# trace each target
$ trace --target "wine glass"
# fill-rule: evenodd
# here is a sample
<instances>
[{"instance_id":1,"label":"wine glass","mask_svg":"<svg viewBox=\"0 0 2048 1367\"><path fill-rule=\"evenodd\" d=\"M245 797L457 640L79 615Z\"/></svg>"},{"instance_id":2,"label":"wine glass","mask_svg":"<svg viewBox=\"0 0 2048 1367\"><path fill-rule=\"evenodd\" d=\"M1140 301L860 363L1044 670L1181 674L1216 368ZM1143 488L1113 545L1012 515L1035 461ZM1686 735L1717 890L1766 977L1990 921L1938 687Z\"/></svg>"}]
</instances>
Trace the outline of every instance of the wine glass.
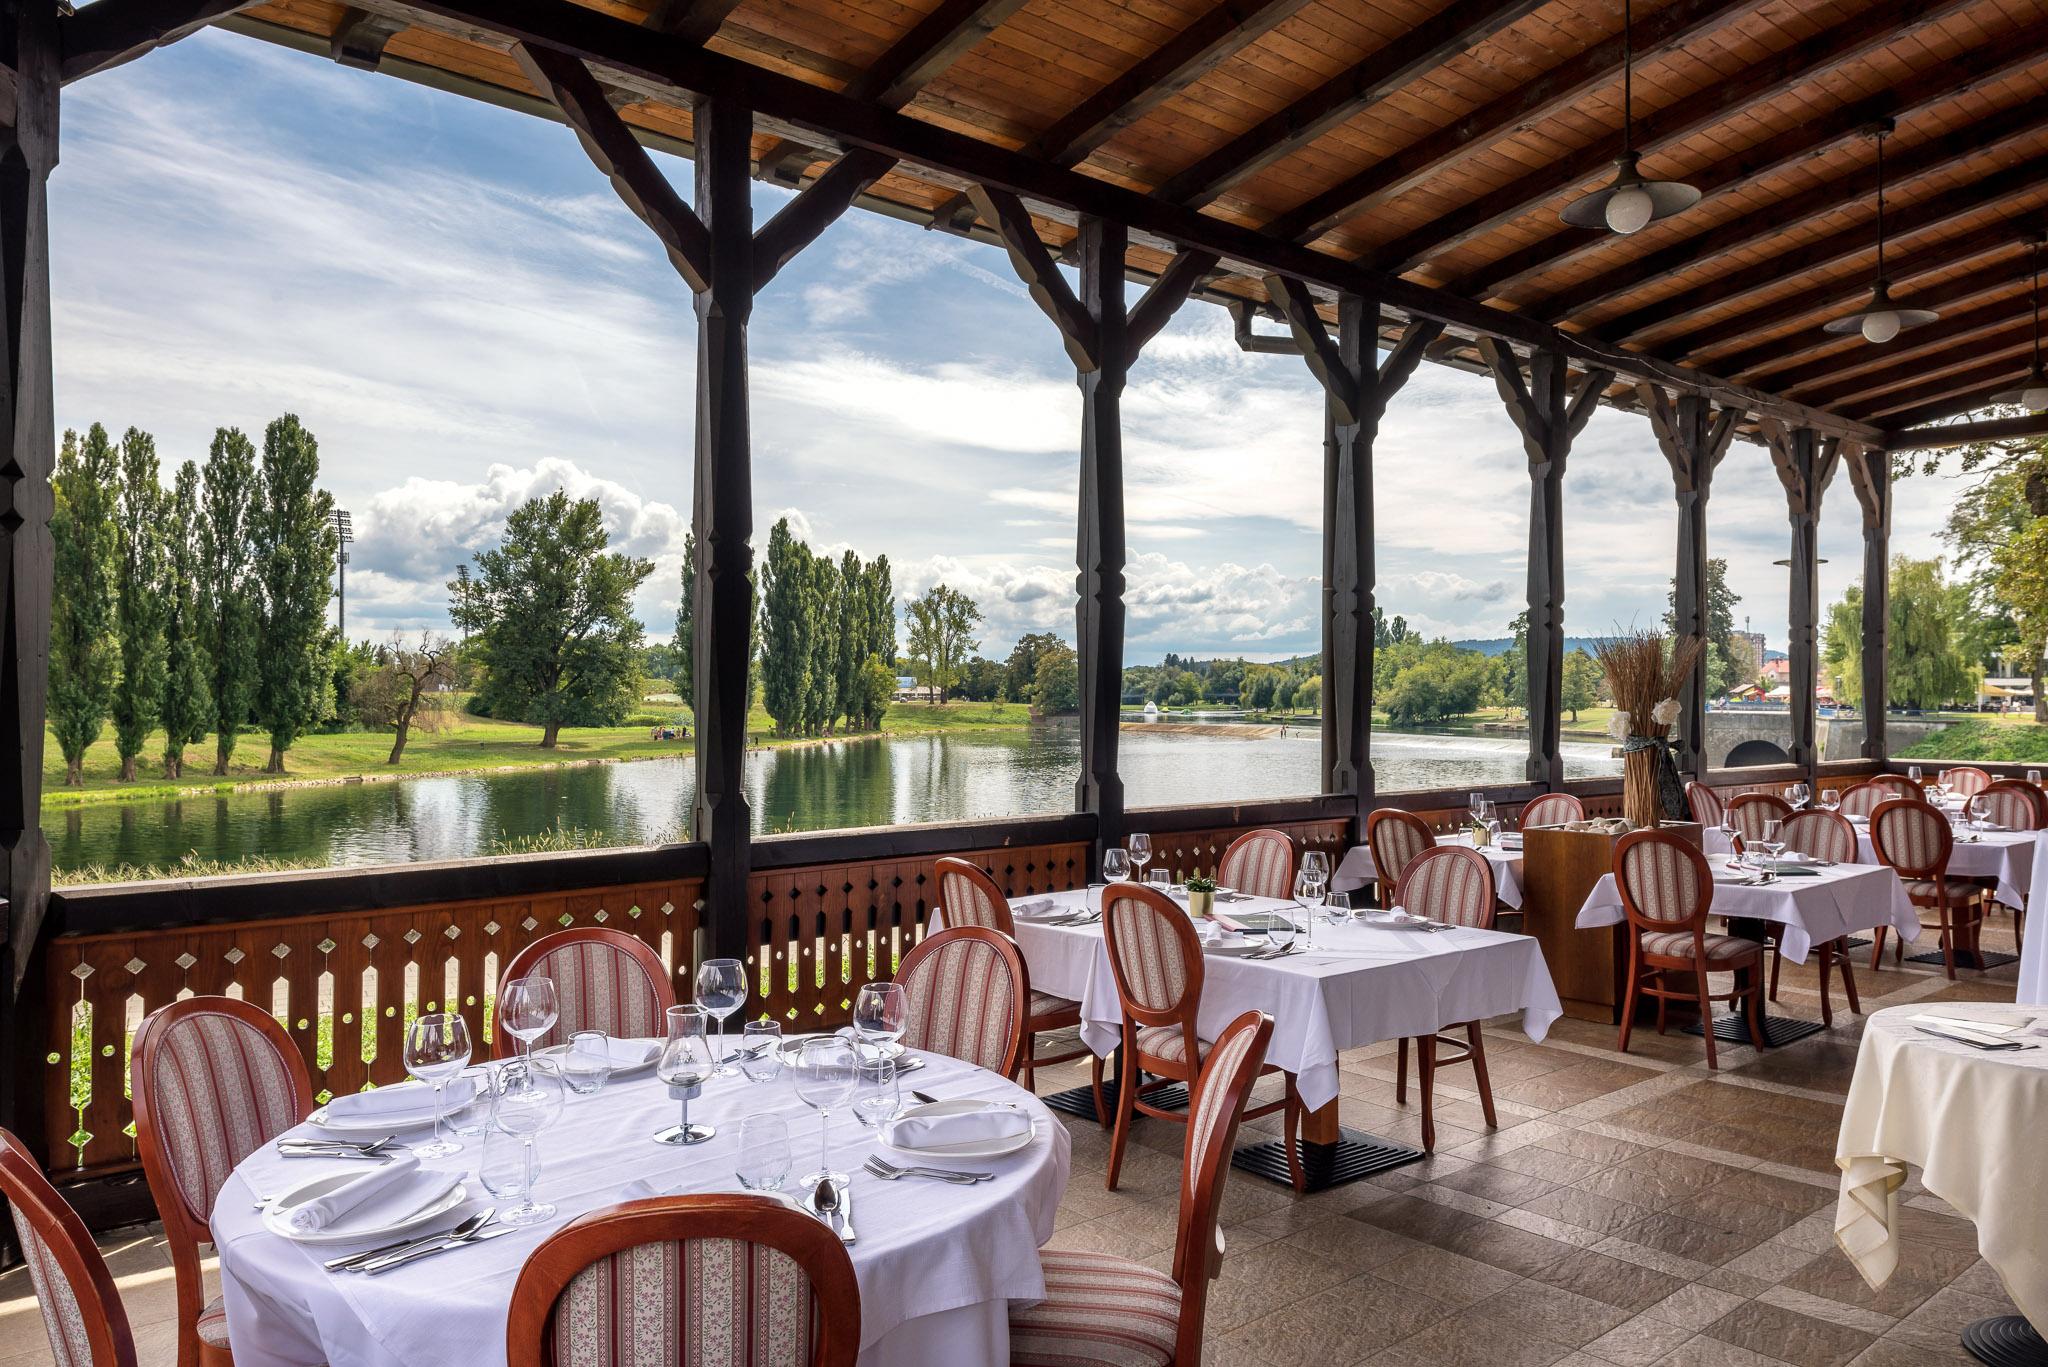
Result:
<instances>
[{"instance_id":1,"label":"wine glass","mask_svg":"<svg viewBox=\"0 0 2048 1367\"><path fill-rule=\"evenodd\" d=\"M700 966L695 979L696 1004L718 1020L717 1061L713 1076L730 1076L736 1071L725 1055L724 1039L726 1019L741 1008L747 999L748 987L744 963L737 959L709 959Z\"/></svg>"},{"instance_id":2,"label":"wine glass","mask_svg":"<svg viewBox=\"0 0 2048 1367\"><path fill-rule=\"evenodd\" d=\"M1840 804L1840 795L1837 789L1830 788L1821 789L1820 804L1822 809L1831 812L1838 811Z\"/></svg>"},{"instance_id":3,"label":"wine glass","mask_svg":"<svg viewBox=\"0 0 2048 1367\"><path fill-rule=\"evenodd\" d=\"M1473 824L1477 825L1484 819L1486 799L1483 793L1478 791L1474 791L1469 794L1468 803Z\"/></svg>"},{"instance_id":4,"label":"wine glass","mask_svg":"<svg viewBox=\"0 0 2048 1367\"><path fill-rule=\"evenodd\" d=\"M1105 882L1114 883L1128 880L1131 872L1130 854L1123 847L1114 847L1105 851L1102 861L1102 871Z\"/></svg>"},{"instance_id":5,"label":"wine glass","mask_svg":"<svg viewBox=\"0 0 2048 1367\"><path fill-rule=\"evenodd\" d=\"M555 984L551 978L543 975L530 975L506 984L498 1002L500 1023L520 1042L520 1055L530 1057L532 1042L552 1029L558 1020L558 1005Z\"/></svg>"},{"instance_id":6,"label":"wine glass","mask_svg":"<svg viewBox=\"0 0 2048 1367\"><path fill-rule=\"evenodd\" d=\"M1137 871L1136 881L1144 881L1145 866L1149 863L1153 855L1152 843L1148 833L1132 833L1127 840L1127 851L1131 862Z\"/></svg>"},{"instance_id":7,"label":"wine glass","mask_svg":"<svg viewBox=\"0 0 2048 1367\"><path fill-rule=\"evenodd\" d=\"M687 1105L700 1093L703 1082L712 1075L713 1067L708 1040L710 1015L696 1005L682 1005L667 1008L667 1038L657 1066L657 1076L667 1085L671 1098L680 1101L680 1123L656 1132L655 1142L685 1147L704 1142L715 1135L714 1128L689 1122Z\"/></svg>"},{"instance_id":8,"label":"wine glass","mask_svg":"<svg viewBox=\"0 0 2048 1367\"><path fill-rule=\"evenodd\" d=\"M1966 807L1972 829L1980 832L1986 828L1988 820L1988 805L1982 795L1974 795L1966 800Z\"/></svg>"},{"instance_id":9,"label":"wine glass","mask_svg":"<svg viewBox=\"0 0 2048 1367\"><path fill-rule=\"evenodd\" d=\"M1759 852L1765 862L1763 866L1767 868L1784 852L1785 844L1783 837L1783 821L1778 819L1768 819L1763 823L1762 834L1756 843Z\"/></svg>"},{"instance_id":10,"label":"wine glass","mask_svg":"<svg viewBox=\"0 0 2048 1367\"><path fill-rule=\"evenodd\" d=\"M794 1066L795 1090L800 1100L818 1112L820 1119L820 1163L818 1169L799 1178L800 1185L814 1189L819 1182L830 1181L837 1186L848 1180L846 1174L832 1171L829 1158L828 1117L830 1109L845 1105L852 1095L859 1056L850 1042L837 1036L807 1038L800 1047Z\"/></svg>"},{"instance_id":11,"label":"wine glass","mask_svg":"<svg viewBox=\"0 0 2048 1367\"><path fill-rule=\"evenodd\" d=\"M442 1099L446 1084L469 1066L472 1045L466 1021L459 1014L440 1012L420 1016L409 1026L404 1051L404 1065L409 1073L432 1087L435 1134L428 1144L412 1149L415 1156L424 1158L442 1157L459 1151L463 1146L458 1140L443 1138Z\"/></svg>"},{"instance_id":12,"label":"wine glass","mask_svg":"<svg viewBox=\"0 0 2048 1367\"><path fill-rule=\"evenodd\" d=\"M1163 893L1168 891L1172 886L1170 870L1162 868L1151 870L1146 877L1147 884Z\"/></svg>"},{"instance_id":13,"label":"wine glass","mask_svg":"<svg viewBox=\"0 0 2048 1367\"><path fill-rule=\"evenodd\" d=\"M2043 783L2043 771L2035 768L2026 769L2026 781L2039 787Z\"/></svg>"},{"instance_id":14,"label":"wine glass","mask_svg":"<svg viewBox=\"0 0 2048 1367\"><path fill-rule=\"evenodd\" d=\"M1727 844L1731 862L1740 862L1742 856L1745 852L1736 818L1731 810L1724 808L1719 819L1718 830Z\"/></svg>"},{"instance_id":15,"label":"wine glass","mask_svg":"<svg viewBox=\"0 0 2048 1367\"><path fill-rule=\"evenodd\" d=\"M1302 909L1303 915L1301 925L1303 942L1312 943L1314 922L1327 894L1327 884L1308 867L1305 858L1304 866L1297 876L1293 892L1293 900Z\"/></svg>"},{"instance_id":16,"label":"wine glass","mask_svg":"<svg viewBox=\"0 0 2048 1367\"><path fill-rule=\"evenodd\" d=\"M1318 882L1327 885L1330 874L1330 866L1328 856L1325 851L1311 849L1303 853L1301 861L1301 871L1308 874Z\"/></svg>"},{"instance_id":17,"label":"wine glass","mask_svg":"<svg viewBox=\"0 0 2048 1367\"><path fill-rule=\"evenodd\" d=\"M602 1090L609 1078L612 1069L609 1038L603 1031L589 1030L574 1033L560 1055L559 1066L563 1082L576 1095L593 1095Z\"/></svg>"},{"instance_id":18,"label":"wine glass","mask_svg":"<svg viewBox=\"0 0 2048 1367\"><path fill-rule=\"evenodd\" d=\"M872 982L862 986L856 994L851 1022L859 1042L875 1055L892 1055L894 1051L888 1048L902 1038L908 1024L908 999L903 987L895 982Z\"/></svg>"},{"instance_id":19,"label":"wine glass","mask_svg":"<svg viewBox=\"0 0 2048 1367\"><path fill-rule=\"evenodd\" d=\"M1350 920L1354 915L1349 894L1344 892L1329 892L1324 905L1324 917L1332 924L1339 924Z\"/></svg>"},{"instance_id":20,"label":"wine glass","mask_svg":"<svg viewBox=\"0 0 2048 1367\"><path fill-rule=\"evenodd\" d=\"M1908 781L1917 788L1923 786L1923 773L1921 767L1916 764L1909 766L1907 773Z\"/></svg>"},{"instance_id":21,"label":"wine glass","mask_svg":"<svg viewBox=\"0 0 2048 1367\"><path fill-rule=\"evenodd\" d=\"M773 1020L747 1021L743 1027L743 1046L740 1056L740 1069L750 1082L772 1082L780 1075L783 1064L781 1023Z\"/></svg>"},{"instance_id":22,"label":"wine glass","mask_svg":"<svg viewBox=\"0 0 2048 1367\"><path fill-rule=\"evenodd\" d=\"M853 1116L862 1126L879 1131L904 1111L904 1106L896 1060L888 1058L864 1058L857 1064L852 1103Z\"/></svg>"},{"instance_id":23,"label":"wine glass","mask_svg":"<svg viewBox=\"0 0 2048 1367\"><path fill-rule=\"evenodd\" d=\"M1789 804L1796 810L1804 807L1809 799L1810 793L1808 786L1804 782L1791 784L1786 790L1785 797Z\"/></svg>"},{"instance_id":24,"label":"wine glass","mask_svg":"<svg viewBox=\"0 0 2048 1367\"><path fill-rule=\"evenodd\" d=\"M509 1062L499 1073L494 1122L498 1128L522 1141L521 1203L498 1216L501 1223L520 1225L547 1219L555 1213L555 1206L532 1200L536 1169L534 1138L558 1118L565 1103L565 1089L555 1068L546 1060L529 1059Z\"/></svg>"},{"instance_id":25,"label":"wine glass","mask_svg":"<svg viewBox=\"0 0 2048 1367\"><path fill-rule=\"evenodd\" d=\"M736 1175L742 1186L754 1191L777 1191L784 1186L793 1163L791 1140L787 1124L779 1115L758 1114L745 1117L740 1126Z\"/></svg>"}]
</instances>

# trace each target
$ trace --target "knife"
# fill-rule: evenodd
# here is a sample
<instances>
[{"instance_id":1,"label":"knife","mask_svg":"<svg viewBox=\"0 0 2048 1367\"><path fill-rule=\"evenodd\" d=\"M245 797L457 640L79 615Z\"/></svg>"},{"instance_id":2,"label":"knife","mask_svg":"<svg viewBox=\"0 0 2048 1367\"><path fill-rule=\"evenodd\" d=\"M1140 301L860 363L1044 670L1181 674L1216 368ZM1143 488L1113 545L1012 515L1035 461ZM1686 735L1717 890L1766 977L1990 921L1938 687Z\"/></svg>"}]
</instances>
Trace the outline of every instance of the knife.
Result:
<instances>
[{"instance_id":1,"label":"knife","mask_svg":"<svg viewBox=\"0 0 2048 1367\"><path fill-rule=\"evenodd\" d=\"M1973 1037L1919 1025L1915 1029L1924 1034L1963 1044L1984 1051L2009 1051L2035 1047L2030 1044L2004 1040L1991 1041L1980 1037Z\"/></svg>"},{"instance_id":2,"label":"knife","mask_svg":"<svg viewBox=\"0 0 2048 1367\"><path fill-rule=\"evenodd\" d=\"M370 1275L375 1275L443 1251L483 1242L517 1232L517 1227L500 1225L488 1228L465 1238L444 1240L438 1243L396 1254L362 1265L358 1270Z\"/></svg>"}]
</instances>

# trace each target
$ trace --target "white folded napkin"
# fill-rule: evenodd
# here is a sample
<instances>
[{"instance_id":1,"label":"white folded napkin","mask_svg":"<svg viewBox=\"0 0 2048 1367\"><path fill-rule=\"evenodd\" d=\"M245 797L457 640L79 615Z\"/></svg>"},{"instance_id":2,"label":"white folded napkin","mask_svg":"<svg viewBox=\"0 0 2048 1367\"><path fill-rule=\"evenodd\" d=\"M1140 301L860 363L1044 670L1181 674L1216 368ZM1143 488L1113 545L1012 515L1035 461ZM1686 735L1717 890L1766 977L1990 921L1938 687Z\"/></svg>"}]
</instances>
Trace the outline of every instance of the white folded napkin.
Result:
<instances>
[{"instance_id":1,"label":"white folded napkin","mask_svg":"<svg viewBox=\"0 0 2048 1367\"><path fill-rule=\"evenodd\" d=\"M365 1229L380 1228L401 1220L442 1198L462 1180L459 1172L421 1170L418 1158L406 1156L387 1162L336 1187L323 1196L287 1209L284 1220L295 1233L310 1234L322 1232L348 1216Z\"/></svg>"},{"instance_id":2,"label":"white folded napkin","mask_svg":"<svg viewBox=\"0 0 2048 1367\"><path fill-rule=\"evenodd\" d=\"M1013 916L1031 917L1050 914L1061 910L1060 904L1053 897L1042 897L1014 903L1012 907Z\"/></svg>"},{"instance_id":3,"label":"white folded napkin","mask_svg":"<svg viewBox=\"0 0 2048 1367\"><path fill-rule=\"evenodd\" d=\"M890 1122L885 1131L888 1144L899 1148L920 1149L1010 1138L1030 1131L1032 1122L1027 1113L1015 1107L999 1103L987 1103L981 1109L934 1114L912 1113Z\"/></svg>"},{"instance_id":4,"label":"white folded napkin","mask_svg":"<svg viewBox=\"0 0 2048 1367\"><path fill-rule=\"evenodd\" d=\"M407 1083L333 1098L325 1108L329 1120L365 1121L396 1115L432 1115L434 1102L432 1089L422 1084ZM467 1104L475 1094L477 1083L472 1077L457 1077L444 1086L441 1103L443 1114L449 1114Z\"/></svg>"},{"instance_id":5,"label":"white folded napkin","mask_svg":"<svg viewBox=\"0 0 2048 1367\"><path fill-rule=\"evenodd\" d=\"M659 1039L637 1038L607 1038L607 1047L610 1063L613 1068L630 1068L649 1062L659 1054L665 1042Z\"/></svg>"}]
</instances>

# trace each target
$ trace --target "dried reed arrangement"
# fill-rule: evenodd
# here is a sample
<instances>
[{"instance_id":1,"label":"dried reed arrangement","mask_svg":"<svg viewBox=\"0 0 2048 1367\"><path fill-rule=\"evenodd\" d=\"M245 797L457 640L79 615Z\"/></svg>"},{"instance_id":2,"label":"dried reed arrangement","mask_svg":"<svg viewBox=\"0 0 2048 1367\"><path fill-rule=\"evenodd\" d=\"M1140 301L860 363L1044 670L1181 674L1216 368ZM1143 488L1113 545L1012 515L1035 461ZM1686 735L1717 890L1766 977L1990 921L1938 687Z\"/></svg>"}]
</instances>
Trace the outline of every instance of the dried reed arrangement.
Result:
<instances>
[{"instance_id":1,"label":"dried reed arrangement","mask_svg":"<svg viewBox=\"0 0 2048 1367\"><path fill-rule=\"evenodd\" d=\"M1659 767L1666 752L1665 740L1680 711L1678 695L1705 647L1702 639L1690 635L1669 639L1658 633L1636 632L1600 640L1595 651L1617 712L1610 723L1610 734L1623 744L1624 764L1623 814L1633 827L1654 827L1663 814L1659 783Z\"/></svg>"}]
</instances>

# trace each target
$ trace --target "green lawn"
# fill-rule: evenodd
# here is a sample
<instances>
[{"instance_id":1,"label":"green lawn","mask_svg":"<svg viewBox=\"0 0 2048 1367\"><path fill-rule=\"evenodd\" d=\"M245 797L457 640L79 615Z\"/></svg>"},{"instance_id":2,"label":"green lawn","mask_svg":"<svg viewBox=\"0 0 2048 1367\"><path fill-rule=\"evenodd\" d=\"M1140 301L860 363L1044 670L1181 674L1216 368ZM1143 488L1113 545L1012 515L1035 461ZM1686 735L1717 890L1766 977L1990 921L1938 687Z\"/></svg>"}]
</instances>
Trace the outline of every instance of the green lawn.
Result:
<instances>
[{"instance_id":1,"label":"green lawn","mask_svg":"<svg viewBox=\"0 0 2048 1367\"><path fill-rule=\"evenodd\" d=\"M1970 717L1895 754L1896 758L2048 764L2048 727L2034 722L2030 716L2009 714L1999 717Z\"/></svg>"}]
</instances>

